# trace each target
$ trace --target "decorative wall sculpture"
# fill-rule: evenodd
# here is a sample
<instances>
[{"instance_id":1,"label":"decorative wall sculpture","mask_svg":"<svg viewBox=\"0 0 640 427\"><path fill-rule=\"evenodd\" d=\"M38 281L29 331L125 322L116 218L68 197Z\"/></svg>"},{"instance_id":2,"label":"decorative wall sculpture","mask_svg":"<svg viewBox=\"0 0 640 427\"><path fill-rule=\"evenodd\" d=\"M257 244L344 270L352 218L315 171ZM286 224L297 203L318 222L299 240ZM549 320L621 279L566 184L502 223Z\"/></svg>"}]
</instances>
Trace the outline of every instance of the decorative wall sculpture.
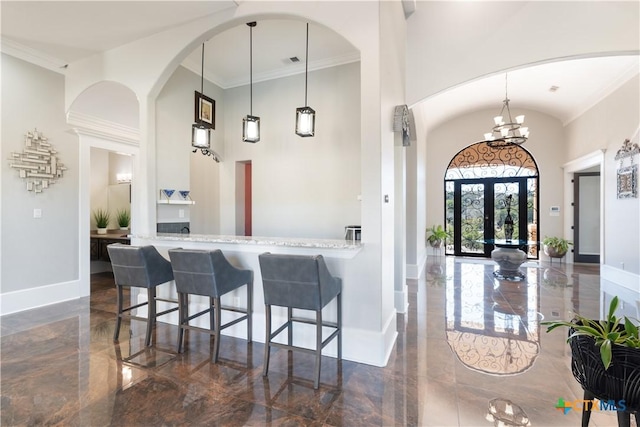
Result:
<instances>
[{"instance_id":1,"label":"decorative wall sculpture","mask_svg":"<svg viewBox=\"0 0 640 427\"><path fill-rule=\"evenodd\" d=\"M28 132L25 136L25 148L22 153L12 152L10 158L10 167L18 169L19 173L19 177L25 179L27 190L40 193L63 176L63 171L68 170L58 159L57 152L42 133L35 128L33 132Z\"/></svg>"},{"instance_id":2,"label":"decorative wall sculpture","mask_svg":"<svg viewBox=\"0 0 640 427\"><path fill-rule=\"evenodd\" d=\"M640 153L640 148L637 143L632 144L629 139L625 139L622 146L616 154L615 159L620 161L619 167L617 171L617 198L638 198L638 165L634 163L634 156ZM624 159L630 158L630 166L624 166Z\"/></svg>"}]
</instances>

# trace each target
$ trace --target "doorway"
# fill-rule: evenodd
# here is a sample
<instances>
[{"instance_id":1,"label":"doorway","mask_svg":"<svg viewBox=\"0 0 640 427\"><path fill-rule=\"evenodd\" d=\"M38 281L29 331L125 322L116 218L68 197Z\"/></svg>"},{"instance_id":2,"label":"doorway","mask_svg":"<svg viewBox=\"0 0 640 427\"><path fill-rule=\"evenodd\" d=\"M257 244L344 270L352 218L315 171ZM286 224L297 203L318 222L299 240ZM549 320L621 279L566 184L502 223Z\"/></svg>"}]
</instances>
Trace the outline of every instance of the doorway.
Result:
<instances>
[{"instance_id":1,"label":"doorway","mask_svg":"<svg viewBox=\"0 0 640 427\"><path fill-rule=\"evenodd\" d=\"M447 199L452 200L452 208L453 226L450 230L453 243L453 254L457 256L476 256L489 257L493 249L493 245L482 242L491 239L505 239L505 220L508 214L513 220L514 224L512 239L516 240L520 239L529 240L529 226L532 222L533 214L529 219L529 213L534 214L528 207L533 201L533 180L526 178L489 178L452 181L447 182Z\"/></svg>"},{"instance_id":2,"label":"doorway","mask_svg":"<svg viewBox=\"0 0 640 427\"><path fill-rule=\"evenodd\" d=\"M492 239L506 239L505 228L505 221L509 216L513 221L512 240L537 241L539 220L539 189L537 164L529 152L520 146L492 147L485 142L479 142L471 145L462 150L452 158L445 174L445 227L449 235L445 251L446 255L481 257L490 257L495 245L485 242ZM530 259L538 259L538 244L525 244L520 248L525 251Z\"/></svg>"},{"instance_id":3,"label":"doorway","mask_svg":"<svg viewBox=\"0 0 640 427\"><path fill-rule=\"evenodd\" d=\"M593 263L600 263L600 187L601 183L600 176L600 171L596 172L583 172L574 174L574 228L573 232L574 254L574 262Z\"/></svg>"}]
</instances>

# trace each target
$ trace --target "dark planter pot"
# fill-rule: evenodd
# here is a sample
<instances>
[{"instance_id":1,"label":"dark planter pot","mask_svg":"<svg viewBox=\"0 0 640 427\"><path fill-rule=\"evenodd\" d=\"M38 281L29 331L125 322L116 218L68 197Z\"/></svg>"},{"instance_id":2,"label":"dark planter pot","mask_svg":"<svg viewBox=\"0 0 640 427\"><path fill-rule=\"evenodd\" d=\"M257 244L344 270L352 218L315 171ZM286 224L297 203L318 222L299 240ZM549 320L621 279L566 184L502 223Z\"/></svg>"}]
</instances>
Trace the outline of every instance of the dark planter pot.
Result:
<instances>
[{"instance_id":1,"label":"dark planter pot","mask_svg":"<svg viewBox=\"0 0 640 427\"><path fill-rule=\"evenodd\" d=\"M550 246L544 245L544 253L548 256L552 258L563 258L566 254L567 251L560 251L555 248Z\"/></svg>"},{"instance_id":2,"label":"dark planter pot","mask_svg":"<svg viewBox=\"0 0 640 427\"><path fill-rule=\"evenodd\" d=\"M585 391L585 400L592 396L604 402L612 401L618 402L624 399L627 413L640 411L640 349L630 348L618 345L612 345L612 363L606 371L600 356L599 348L595 344L595 339L589 336L577 336L569 339L572 355L572 361L571 366L573 375ZM571 327L569 335L575 331Z\"/></svg>"}]
</instances>

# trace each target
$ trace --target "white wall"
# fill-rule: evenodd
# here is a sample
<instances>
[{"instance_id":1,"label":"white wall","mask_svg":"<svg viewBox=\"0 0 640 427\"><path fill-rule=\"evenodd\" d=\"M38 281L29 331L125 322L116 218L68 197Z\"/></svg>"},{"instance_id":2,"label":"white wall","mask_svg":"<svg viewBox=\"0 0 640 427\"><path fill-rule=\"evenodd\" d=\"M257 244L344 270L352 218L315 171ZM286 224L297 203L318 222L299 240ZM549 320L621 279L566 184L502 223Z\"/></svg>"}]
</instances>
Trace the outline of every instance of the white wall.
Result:
<instances>
[{"instance_id":1,"label":"white wall","mask_svg":"<svg viewBox=\"0 0 640 427\"><path fill-rule=\"evenodd\" d=\"M407 95L409 106L452 86L503 70L549 60L574 56L593 56L599 53L639 51L640 45L639 2L547 1L485 2L419 1L415 12L408 18Z\"/></svg>"},{"instance_id":2,"label":"white wall","mask_svg":"<svg viewBox=\"0 0 640 427\"><path fill-rule=\"evenodd\" d=\"M563 145L564 141L564 131L560 121L550 116L531 110L520 109L513 114L525 114L525 121L531 132L529 140L522 146L531 153L538 165L540 177L540 220L538 226L538 236L563 236L563 216L549 216L549 206L563 206L563 173L562 166L565 162ZM488 109L475 112L446 122L429 133L427 140L427 156L426 197L429 202L426 209L427 227L436 224L444 225L444 176L449 163L455 154L467 146L482 139L482 135L492 127L495 110Z\"/></svg>"},{"instance_id":3,"label":"white wall","mask_svg":"<svg viewBox=\"0 0 640 427\"><path fill-rule=\"evenodd\" d=\"M625 138L632 138L640 126L640 77L636 76L566 127L567 152L570 160L575 160L597 149L605 149L602 182L604 194L604 257L601 262L608 266L635 274L640 274L640 198L617 199L617 170L620 162L615 160L615 154L620 149ZM633 164L638 164L640 160L636 154ZM629 159L627 159L625 165L629 165Z\"/></svg>"},{"instance_id":4,"label":"white wall","mask_svg":"<svg viewBox=\"0 0 640 427\"><path fill-rule=\"evenodd\" d=\"M361 194L360 175L360 127L358 121L360 116L359 63L354 63L308 73L308 104L316 110L316 136L303 139L294 133L295 109L304 103L304 74L253 84L253 114L261 117L261 140L256 144L244 143L241 138L242 118L249 113L249 91L247 86L227 90L225 94L225 159L220 165L221 179L220 188L221 234L236 234L236 162L250 160L252 164L252 216L253 236L343 238L345 225L360 223L360 203L356 197Z\"/></svg>"},{"instance_id":5,"label":"white wall","mask_svg":"<svg viewBox=\"0 0 640 427\"><path fill-rule=\"evenodd\" d=\"M90 219L91 229L96 229L96 224L92 214L98 209L109 211L108 197L109 173L109 151L94 147L90 149L91 151L91 172L90 187L91 191L90 196L90 207L91 217ZM115 216L111 212L109 228L115 227Z\"/></svg>"},{"instance_id":6,"label":"white wall","mask_svg":"<svg viewBox=\"0 0 640 427\"><path fill-rule=\"evenodd\" d=\"M3 54L1 80L2 88L2 122L0 156L2 206L1 225L2 246L1 289L4 302L7 293L54 284L73 282L78 280L78 209L78 154L77 137L69 133L64 114L64 76ZM24 135L35 128L43 133L58 152L59 160L68 168L57 182L39 194L27 191L25 181L18 177L18 172L7 165L10 152L21 152L24 148ZM42 210L42 218L32 218L35 207ZM6 307L3 302L2 313L6 313Z\"/></svg>"}]
</instances>

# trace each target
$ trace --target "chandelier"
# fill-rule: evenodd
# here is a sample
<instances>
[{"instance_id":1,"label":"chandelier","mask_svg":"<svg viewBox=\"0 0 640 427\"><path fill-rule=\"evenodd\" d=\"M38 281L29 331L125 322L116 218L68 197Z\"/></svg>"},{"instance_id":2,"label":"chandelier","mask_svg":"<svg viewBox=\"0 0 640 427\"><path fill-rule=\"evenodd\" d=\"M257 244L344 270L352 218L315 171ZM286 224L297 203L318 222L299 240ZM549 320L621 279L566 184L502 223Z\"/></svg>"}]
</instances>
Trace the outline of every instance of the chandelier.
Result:
<instances>
[{"instance_id":1,"label":"chandelier","mask_svg":"<svg viewBox=\"0 0 640 427\"><path fill-rule=\"evenodd\" d=\"M501 148L513 145L520 145L527 141L529 134L528 127L523 126L524 122L524 115L518 115L513 119L510 111L507 84L507 74L505 74L505 97L500 114L494 118L494 126L490 132L484 134L485 141L490 147ZM505 115L506 108L506 117Z\"/></svg>"}]
</instances>

